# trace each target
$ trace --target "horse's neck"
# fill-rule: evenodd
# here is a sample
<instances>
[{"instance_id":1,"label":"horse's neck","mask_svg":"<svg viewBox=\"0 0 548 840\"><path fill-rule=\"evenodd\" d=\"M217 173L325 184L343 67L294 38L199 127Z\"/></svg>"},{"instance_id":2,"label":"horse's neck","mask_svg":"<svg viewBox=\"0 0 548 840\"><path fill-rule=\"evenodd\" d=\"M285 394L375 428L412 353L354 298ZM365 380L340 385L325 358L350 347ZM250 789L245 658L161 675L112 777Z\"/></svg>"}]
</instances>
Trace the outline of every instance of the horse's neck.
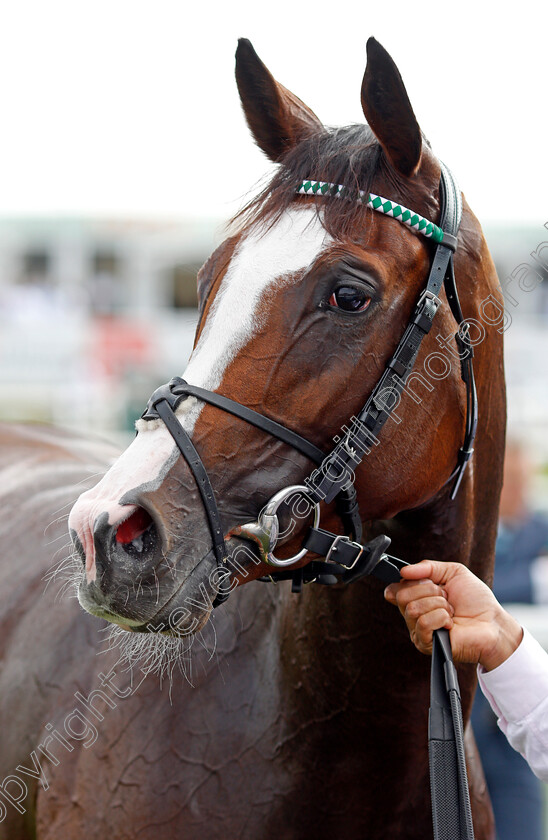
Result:
<instances>
[{"instance_id":1,"label":"horse's neck","mask_svg":"<svg viewBox=\"0 0 548 840\"><path fill-rule=\"evenodd\" d=\"M469 566L473 542L473 507L472 502L473 496L471 476L466 476L456 500L449 500L450 484L445 485L431 502L415 510L401 512L395 519L372 522L369 528L373 534L384 533L391 538L392 542L388 551L409 563L415 563L427 558L447 561L460 562Z\"/></svg>"},{"instance_id":2,"label":"horse's neck","mask_svg":"<svg viewBox=\"0 0 548 840\"><path fill-rule=\"evenodd\" d=\"M369 578L347 586L332 588L312 584L299 596L288 594L283 603L284 614L280 641L282 669L291 675L285 687L297 702L309 693L308 700L314 702L315 710L323 706L325 713L341 705L349 709L349 685L353 685L353 702L379 716L389 718L401 711L408 695L421 707L427 708L429 661L413 649L404 623L398 611L383 599L384 586L379 580ZM391 553L409 562L415 562L426 557L468 563L473 545L466 532L470 506L469 494L464 495L449 507L441 499L420 510L400 515L393 520L369 523L367 538L383 532L392 538Z\"/></svg>"}]
</instances>

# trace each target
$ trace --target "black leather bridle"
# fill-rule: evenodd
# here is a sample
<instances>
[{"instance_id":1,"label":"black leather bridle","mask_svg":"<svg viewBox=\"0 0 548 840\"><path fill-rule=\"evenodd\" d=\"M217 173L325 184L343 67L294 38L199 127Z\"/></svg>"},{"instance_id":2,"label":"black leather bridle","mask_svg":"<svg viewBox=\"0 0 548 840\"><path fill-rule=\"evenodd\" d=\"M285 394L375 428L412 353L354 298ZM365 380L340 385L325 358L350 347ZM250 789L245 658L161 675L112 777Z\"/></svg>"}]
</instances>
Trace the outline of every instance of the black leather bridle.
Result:
<instances>
[{"instance_id":1,"label":"black leather bridle","mask_svg":"<svg viewBox=\"0 0 548 840\"><path fill-rule=\"evenodd\" d=\"M177 376L154 392L142 416L143 420L162 419L191 470L200 493L208 521L217 565L222 572L227 570L227 554L223 530L212 486L202 460L175 413L182 401L191 396L234 415L284 442L310 459L317 467L304 484L279 491L264 508L257 522L241 528L242 535L255 539L261 548L261 558L277 567L292 565L309 551L324 557L325 561L311 561L304 568L280 570L258 580L265 581L292 580L292 590L299 592L303 583L315 581L322 584L351 583L366 575L373 575L386 583L397 582L405 562L386 553L391 540L383 534L362 545L362 529L355 487L349 478L371 447L396 406L415 363L423 340L428 333L441 302L438 295L444 285L449 306L459 328L455 336L461 362L461 376L466 386L467 402L464 441L458 453L456 466L446 484L453 481L449 498L455 498L473 450L478 417L477 398L473 369L473 350L458 298L453 262L462 211L460 193L448 169L441 164L440 192L441 206L439 225L443 231L443 241L437 244L427 282L408 325L392 357L361 411L327 455L296 432L222 395L191 385ZM434 631L428 743L429 748L434 840L474 840L467 778L459 686L452 658L448 630ZM296 491L305 494L312 504L316 513L314 524L307 532L301 552L293 558L280 560L273 555L278 533L277 508ZM336 535L319 528L319 503L334 501L343 523L345 535ZM230 593L219 583L219 591L213 603L214 608L224 602Z\"/></svg>"},{"instance_id":2,"label":"black leather bridle","mask_svg":"<svg viewBox=\"0 0 548 840\"><path fill-rule=\"evenodd\" d=\"M143 420L162 419L192 472L202 499L212 537L213 549L218 566L226 570L227 554L223 530L214 492L205 467L190 438L176 416L177 408L187 397L191 396L234 415L282 441L310 459L317 467L300 487L313 505L334 500L344 528L344 535L336 535L315 527L309 529L303 543L303 555L307 551L326 557L330 562L315 561L297 570L278 572L261 579L265 581L292 578L294 591L300 591L301 584L314 580L320 583L350 582L371 573L391 579L398 566L386 568L389 556L380 548L378 539L362 545L362 529L355 487L349 478L377 440L384 425L396 407L414 366L423 340L428 333L441 302L438 295L444 284L448 302L459 329L455 336L461 362L461 376L466 385L467 403L464 441L458 453L456 466L448 480L453 482L449 498L454 499L472 453L477 423L477 399L472 362L473 351L459 301L454 273L453 258L462 211L460 193L450 171L441 163L440 192L441 207L439 225L444 231L443 242L437 244L426 284L407 327L393 355L360 413L352 421L334 448L327 454L294 431L227 397L187 383L177 376L153 393L142 416ZM271 552L265 551L262 557L273 566L288 566L293 560L278 561ZM213 603L216 607L229 596L222 588ZM382 549L386 549L390 539L383 537Z\"/></svg>"}]
</instances>

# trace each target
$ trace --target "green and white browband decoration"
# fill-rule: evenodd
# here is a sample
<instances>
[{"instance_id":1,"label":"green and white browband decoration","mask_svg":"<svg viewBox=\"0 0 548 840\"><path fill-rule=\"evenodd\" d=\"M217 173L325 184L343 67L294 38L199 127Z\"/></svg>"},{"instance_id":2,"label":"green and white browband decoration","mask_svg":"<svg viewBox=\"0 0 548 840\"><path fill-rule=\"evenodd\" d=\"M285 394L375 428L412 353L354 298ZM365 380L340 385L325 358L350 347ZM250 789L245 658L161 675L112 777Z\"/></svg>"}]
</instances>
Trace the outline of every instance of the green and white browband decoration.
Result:
<instances>
[{"instance_id":1,"label":"green and white browband decoration","mask_svg":"<svg viewBox=\"0 0 548 840\"><path fill-rule=\"evenodd\" d=\"M431 238L438 243L443 243L444 233L442 229L429 220L401 205L373 193L368 193L360 190L357 201L376 211L395 218L426 237ZM306 195L318 195L345 198L350 191L345 186L321 181L308 180L300 183L297 188L296 193Z\"/></svg>"}]
</instances>

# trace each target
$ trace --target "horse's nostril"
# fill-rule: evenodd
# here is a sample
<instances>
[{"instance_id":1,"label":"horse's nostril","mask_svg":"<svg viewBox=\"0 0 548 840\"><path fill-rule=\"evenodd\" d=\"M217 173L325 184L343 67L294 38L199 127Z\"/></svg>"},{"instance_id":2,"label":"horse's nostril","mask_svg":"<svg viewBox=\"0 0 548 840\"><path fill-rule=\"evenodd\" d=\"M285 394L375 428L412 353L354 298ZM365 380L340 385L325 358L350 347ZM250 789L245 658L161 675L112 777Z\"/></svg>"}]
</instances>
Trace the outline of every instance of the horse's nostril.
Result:
<instances>
[{"instance_id":1,"label":"horse's nostril","mask_svg":"<svg viewBox=\"0 0 548 840\"><path fill-rule=\"evenodd\" d=\"M141 556L153 550L156 544L156 531L152 517L142 508L137 508L131 516L120 524L116 531L115 537L116 541L125 552L133 556Z\"/></svg>"}]
</instances>

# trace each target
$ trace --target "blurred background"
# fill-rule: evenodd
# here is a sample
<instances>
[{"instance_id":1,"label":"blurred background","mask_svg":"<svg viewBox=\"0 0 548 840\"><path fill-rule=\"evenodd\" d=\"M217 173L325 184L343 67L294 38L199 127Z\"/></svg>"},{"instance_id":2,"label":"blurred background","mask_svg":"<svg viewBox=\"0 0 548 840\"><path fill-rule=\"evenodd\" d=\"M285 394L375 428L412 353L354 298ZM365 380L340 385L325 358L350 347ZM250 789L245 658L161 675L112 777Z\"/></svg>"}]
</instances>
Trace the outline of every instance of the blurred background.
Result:
<instances>
[{"instance_id":1,"label":"blurred background","mask_svg":"<svg viewBox=\"0 0 548 840\"><path fill-rule=\"evenodd\" d=\"M111 438L125 445L152 389L186 368L196 319L196 271L223 237L225 223L273 169L251 140L240 109L233 73L237 37L248 37L276 78L302 98L327 125L361 122L360 87L366 60L365 43L372 34L386 47L398 64L418 120L436 152L451 168L484 229L507 298L506 359L510 434L528 452L527 513L548 509L548 391L545 365L548 357L548 178L546 160L546 4L523 1L504 8L495 2L421 5L395 0L389 4L280 0L271 6L243 0L197 4L176 0L47 0L0 2L0 421L43 421ZM546 609L529 603L548 600L548 544L531 549L531 567L545 569L532 589L529 566L520 565L529 585L516 609L548 648Z\"/></svg>"},{"instance_id":2,"label":"blurred background","mask_svg":"<svg viewBox=\"0 0 548 840\"><path fill-rule=\"evenodd\" d=\"M328 125L363 121L359 97L367 37L372 34L390 51L400 69L419 122L438 154L450 165L485 230L503 287L508 284L507 367L511 426L531 443L541 471L548 460L548 394L544 370L548 308L548 284L542 284L548 264L548 229L547 173L545 159L545 44L547 16L543 4L524 2L501 18L497 4L461 2L458 13L443 7L416 9L398 1L385 8L347 2L279 2L271 13L246 0L198 6L176 1L81 0L3 3L0 33L0 95L2 123L0 138L0 420L37 419L125 439L152 388L186 367L196 314L195 275L199 266L223 236L223 225L273 168L251 140L241 112L233 74L236 38L248 36L275 76L309 104Z\"/></svg>"}]
</instances>

